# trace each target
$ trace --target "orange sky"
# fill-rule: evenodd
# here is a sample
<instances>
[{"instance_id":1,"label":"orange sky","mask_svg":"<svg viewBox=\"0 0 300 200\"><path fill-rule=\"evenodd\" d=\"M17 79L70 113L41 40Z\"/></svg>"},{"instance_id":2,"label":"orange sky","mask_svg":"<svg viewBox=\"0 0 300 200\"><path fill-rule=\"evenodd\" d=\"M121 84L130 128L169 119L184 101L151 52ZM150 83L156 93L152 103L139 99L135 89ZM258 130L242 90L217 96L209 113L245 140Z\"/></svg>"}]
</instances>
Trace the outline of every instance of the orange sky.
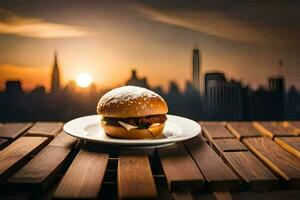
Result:
<instances>
[{"instance_id":1,"label":"orange sky","mask_svg":"<svg viewBox=\"0 0 300 200\"><path fill-rule=\"evenodd\" d=\"M57 50L63 85L83 72L90 73L98 88L112 87L125 82L130 76L130 69L136 68L140 77L146 76L151 86L161 85L166 89L169 82L175 80L183 89L185 81L190 79L190 73L192 50L196 43L202 54L202 75L208 71L216 70L224 72L230 78L238 79L255 87L259 85L266 85L268 77L278 74L278 62L281 58L284 62L284 74L289 85L294 84L300 87L299 48L299 15L295 5L286 3L276 4L266 7L263 2L256 1L262 6L243 4L238 1L224 9L216 4L204 5L188 1L183 5L178 1L166 2L162 5L156 1L149 4L138 1L120 1L116 4L106 1L100 2L91 0L89 4L84 4L78 0L72 2L64 1L65 7L54 1L41 1L38 5L34 2L15 5L7 4L0 5L0 89L4 88L5 80L20 79L25 90L31 90L37 85L44 85L49 90L51 70L55 50Z\"/></svg>"}]
</instances>

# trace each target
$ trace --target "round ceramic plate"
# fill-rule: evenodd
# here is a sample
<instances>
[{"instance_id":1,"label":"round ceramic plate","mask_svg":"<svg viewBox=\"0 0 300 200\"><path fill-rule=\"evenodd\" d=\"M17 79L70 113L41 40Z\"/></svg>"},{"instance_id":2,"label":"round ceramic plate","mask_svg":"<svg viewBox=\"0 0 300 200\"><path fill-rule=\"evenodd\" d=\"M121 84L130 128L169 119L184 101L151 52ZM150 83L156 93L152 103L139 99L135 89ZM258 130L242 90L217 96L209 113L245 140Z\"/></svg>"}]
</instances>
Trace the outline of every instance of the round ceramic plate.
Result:
<instances>
[{"instance_id":1,"label":"round ceramic plate","mask_svg":"<svg viewBox=\"0 0 300 200\"><path fill-rule=\"evenodd\" d=\"M199 124L192 120L183 117L172 115L167 115L167 119L163 133L162 137L147 139L118 139L107 136L104 131L100 124L101 116L99 115L93 115L77 118L68 122L64 125L63 130L70 135L82 139L111 145L130 146L163 146L169 144L177 142L186 140L196 136L201 132L201 128Z\"/></svg>"}]
</instances>

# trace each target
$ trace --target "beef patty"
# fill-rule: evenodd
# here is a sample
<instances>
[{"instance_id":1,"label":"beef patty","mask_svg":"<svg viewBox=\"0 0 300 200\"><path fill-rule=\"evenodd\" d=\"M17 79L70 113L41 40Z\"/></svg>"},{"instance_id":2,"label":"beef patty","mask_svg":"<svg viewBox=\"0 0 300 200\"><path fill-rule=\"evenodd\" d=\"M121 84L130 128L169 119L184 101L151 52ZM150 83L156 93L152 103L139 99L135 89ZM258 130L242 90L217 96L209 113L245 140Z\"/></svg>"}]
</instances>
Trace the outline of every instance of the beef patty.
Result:
<instances>
[{"instance_id":1,"label":"beef patty","mask_svg":"<svg viewBox=\"0 0 300 200\"><path fill-rule=\"evenodd\" d=\"M160 114L162 115L153 115L141 117L131 118L118 118L104 117L102 120L107 122L108 124L116 126L122 126L117 122L120 121L132 125L137 126L140 128L148 128L151 124L158 123L162 123L166 121L167 119L166 115L164 114Z\"/></svg>"}]
</instances>

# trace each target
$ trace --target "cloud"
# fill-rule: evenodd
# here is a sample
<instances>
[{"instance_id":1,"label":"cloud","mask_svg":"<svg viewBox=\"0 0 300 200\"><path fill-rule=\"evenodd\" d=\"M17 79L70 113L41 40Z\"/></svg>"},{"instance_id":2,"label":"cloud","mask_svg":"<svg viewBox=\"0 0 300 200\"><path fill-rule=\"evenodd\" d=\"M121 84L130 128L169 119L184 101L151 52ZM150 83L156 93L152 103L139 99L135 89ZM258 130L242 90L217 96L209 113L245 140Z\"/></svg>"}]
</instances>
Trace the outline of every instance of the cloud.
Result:
<instances>
[{"instance_id":1,"label":"cloud","mask_svg":"<svg viewBox=\"0 0 300 200\"><path fill-rule=\"evenodd\" d=\"M83 37L91 34L91 32L81 27L74 26L63 24L47 22L37 18L33 18L21 16L7 10L0 8L0 34L9 34L27 37L48 39L53 38Z\"/></svg>"},{"instance_id":2,"label":"cloud","mask_svg":"<svg viewBox=\"0 0 300 200\"><path fill-rule=\"evenodd\" d=\"M213 9L203 9L199 7L195 8L169 8L168 6L160 7L155 7L142 4L136 4L131 7L143 17L154 21L194 31L216 37L228 40L241 42L261 44L280 44L289 43L286 45L291 45L295 44L292 40L296 39L300 33L300 29L297 27L288 27L284 25L274 26L264 23L258 19L252 20L238 16L242 14L231 10ZM289 35L289 37L285 36Z\"/></svg>"}]
</instances>

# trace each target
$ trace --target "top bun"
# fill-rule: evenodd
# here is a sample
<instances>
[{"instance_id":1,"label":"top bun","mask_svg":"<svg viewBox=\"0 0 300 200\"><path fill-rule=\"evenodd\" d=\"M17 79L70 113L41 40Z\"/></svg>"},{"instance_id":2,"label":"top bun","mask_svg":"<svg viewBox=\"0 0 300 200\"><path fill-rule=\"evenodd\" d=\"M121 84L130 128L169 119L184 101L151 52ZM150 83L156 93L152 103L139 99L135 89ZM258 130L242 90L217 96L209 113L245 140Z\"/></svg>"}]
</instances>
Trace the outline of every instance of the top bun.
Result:
<instances>
[{"instance_id":1,"label":"top bun","mask_svg":"<svg viewBox=\"0 0 300 200\"><path fill-rule=\"evenodd\" d=\"M152 91L145 88L134 86L124 86L112 90L108 92L101 97L97 106L97 113L105 117L122 118L130 118L147 116L152 115L165 114L169 111L166 103L162 97L156 93Z\"/></svg>"}]
</instances>

